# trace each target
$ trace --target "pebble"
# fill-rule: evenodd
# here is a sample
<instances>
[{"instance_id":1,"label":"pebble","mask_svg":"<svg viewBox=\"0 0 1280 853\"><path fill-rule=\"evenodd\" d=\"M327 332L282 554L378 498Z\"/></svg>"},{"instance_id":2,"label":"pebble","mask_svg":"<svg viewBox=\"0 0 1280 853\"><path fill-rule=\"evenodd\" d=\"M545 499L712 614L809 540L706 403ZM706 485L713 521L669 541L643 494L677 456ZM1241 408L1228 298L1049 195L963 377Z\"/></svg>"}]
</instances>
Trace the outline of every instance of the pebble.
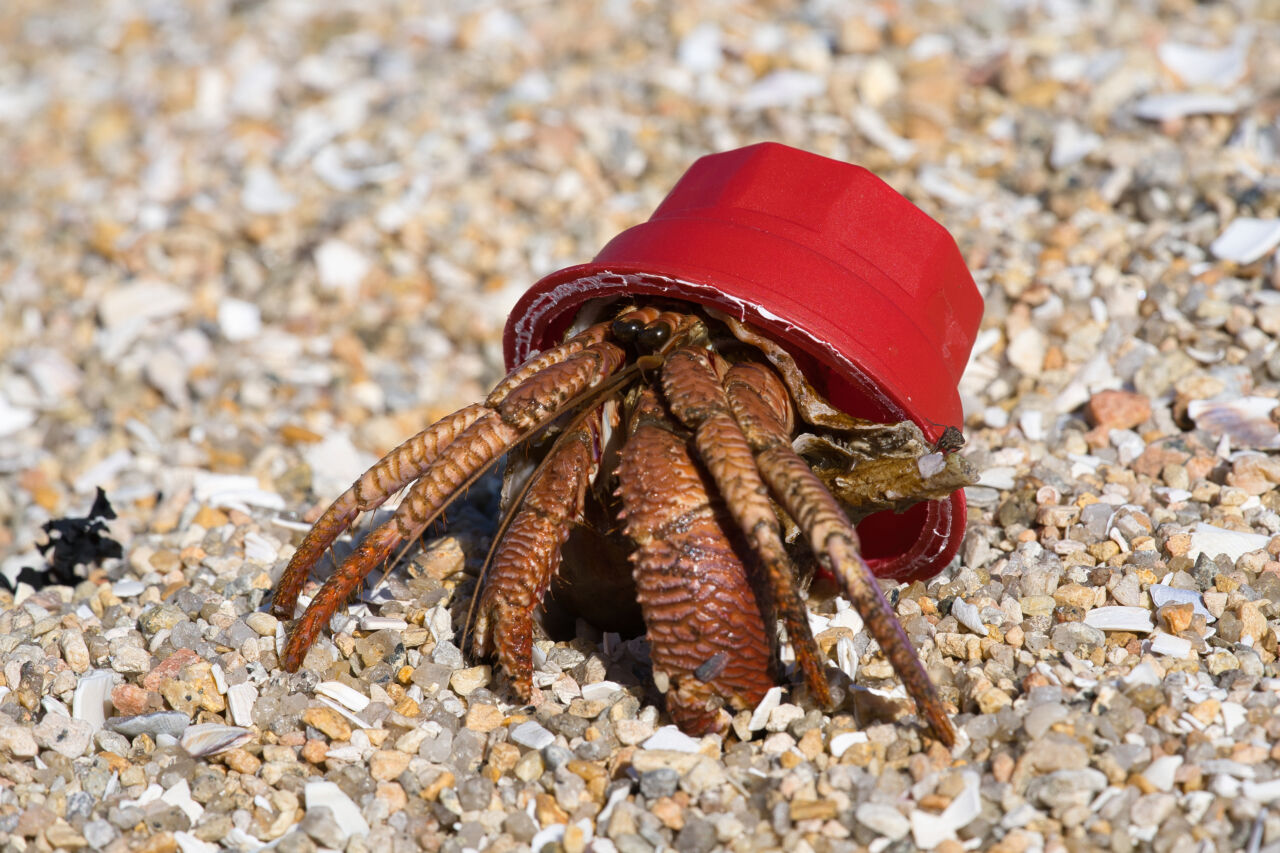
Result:
<instances>
[{"instance_id":1,"label":"pebble","mask_svg":"<svg viewBox=\"0 0 1280 853\"><path fill-rule=\"evenodd\" d=\"M1086 408L1086 413L1093 424L1107 429L1126 430L1134 428L1147 421L1151 414L1151 403L1145 395L1133 392L1110 390L1096 393L1091 396Z\"/></svg>"}]
</instances>

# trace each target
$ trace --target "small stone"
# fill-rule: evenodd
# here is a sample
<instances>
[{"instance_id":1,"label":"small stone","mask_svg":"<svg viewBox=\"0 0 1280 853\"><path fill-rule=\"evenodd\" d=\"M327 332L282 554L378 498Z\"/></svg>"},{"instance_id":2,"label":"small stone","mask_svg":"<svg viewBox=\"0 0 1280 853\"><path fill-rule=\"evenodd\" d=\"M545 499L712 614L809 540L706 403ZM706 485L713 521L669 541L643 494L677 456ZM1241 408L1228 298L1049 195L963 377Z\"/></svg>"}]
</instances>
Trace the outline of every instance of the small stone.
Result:
<instances>
[{"instance_id":1,"label":"small stone","mask_svg":"<svg viewBox=\"0 0 1280 853\"><path fill-rule=\"evenodd\" d=\"M830 820L836 818L838 811L835 801L828 799L794 799L790 805L790 816L792 821L813 820Z\"/></svg>"},{"instance_id":2,"label":"small stone","mask_svg":"<svg viewBox=\"0 0 1280 853\"><path fill-rule=\"evenodd\" d=\"M994 686L981 692L975 697L981 714L992 714L1012 704L1012 697L1007 693Z\"/></svg>"},{"instance_id":3,"label":"small stone","mask_svg":"<svg viewBox=\"0 0 1280 853\"><path fill-rule=\"evenodd\" d=\"M678 853L709 853L716 847L717 841L715 828L710 821L702 818L694 818L687 821L676 837L674 847Z\"/></svg>"},{"instance_id":4,"label":"small stone","mask_svg":"<svg viewBox=\"0 0 1280 853\"><path fill-rule=\"evenodd\" d=\"M113 687L111 693L111 705L124 716L132 716L139 715L145 712L149 703L149 692L135 685L127 682Z\"/></svg>"},{"instance_id":5,"label":"small stone","mask_svg":"<svg viewBox=\"0 0 1280 853\"><path fill-rule=\"evenodd\" d=\"M679 773L671 768L665 767L648 771L641 774L639 784L640 792L649 800L671 796L676 792L680 779Z\"/></svg>"},{"instance_id":6,"label":"small stone","mask_svg":"<svg viewBox=\"0 0 1280 853\"><path fill-rule=\"evenodd\" d=\"M487 733L502 726L505 716L497 706L481 703L471 705L468 711L465 720L466 727L474 731Z\"/></svg>"},{"instance_id":7,"label":"small stone","mask_svg":"<svg viewBox=\"0 0 1280 853\"><path fill-rule=\"evenodd\" d=\"M1244 600L1238 608L1238 615L1240 622L1240 634L1242 638L1248 638L1255 643L1259 642L1268 630L1267 621L1255 603Z\"/></svg>"},{"instance_id":8,"label":"small stone","mask_svg":"<svg viewBox=\"0 0 1280 853\"><path fill-rule=\"evenodd\" d=\"M56 713L49 713L31 730L37 743L46 748L51 749L69 758L77 758L84 754L90 743L93 733L93 726L88 721L70 718Z\"/></svg>"},{"instance_id":9,"label":"small stone","mask_svg":"<svg viewBox=\"0 0 1280 853\"><path fill-rule=\"evenodd\" d=\"M274 637L276 633L279 623L277 618L268 613L262 612L249 613L245 618L245 623L261 637Z\"/></svg>"},{"instance_id":10,"label":"small stone","mask_svg":"<svg viewBox=\"0 0 1280 853\"><path fill-rule=\"evenodd\" d=\"M396 779L408 766L411 756L405 753L393 750L377 750L368 758L370 774L377 781L388 781Z\"/></svg>"},{"instance_id":11,"label":"small stone","mask_svg":"<svg viewBox=\"0 0 1280 853\"><path fill-rule=\"evenodd\" d=\"M324 706L314 706L306 709L302 715L302 720L305 724L318 730L332 740L344 741L350 739L353 730L347 720L331 708Z\"/></svg>"},{"instance_id":12,"label":"small stone","mask_svg":"<svg viewBox=\"0 0 1280 853\"><path fill-rule=\"evenodd\" d=\"M97 819L86 822L82 829L83 836L88 845L93 849L102 850L119 836L118 830L107 821L102 819Z\"/></svg>"},{"instance_id":13,"label":"small stone","mask_svg":"<svg viewBox=\"0 0 1280 853\"><path fill-rule=\"evenodd\" d=\"M46 841L55 848L70 849L78 849L87 845L87 840L64 821L58 820L44 832Z\"/></svg>"},{"instance_id":14,"label":"small stone","mask_svg":"<svg viewBox=\"0 0 1280 853\"><path fill-rule=\"evenodd\" d=\"M81 674L87 671L92 666L87 645L84 640L83 633L77 630L68 629L63 631L60 637L60 646L64 659L74 672Z\"/></svg>"},{"instance_id":15,"label":"small stone","mask_svg":"<svg viewBox=\"0 0 1280 853\"><path fill-rule=\"evenodd\" d=\"M521 757L516 763L513 772L517 778L526 783L531 782L541 777L545 769L544 762L539 751L530 751Z\"/></svg>"},{"instance_id":16,"label":"small stone","mask_svg":"<svg viewBox=\"0 0 1280 853\"><path fill-rule=\"evenodd\" d=\"M0 750L16 758L30 758L38 754L39 747L29 728L25 726L13 725L0 725Z\"/></svg>"},{"instance_id":17,"label":"small stone","mask_svg":"<svg viewBox=\"0 0 1280 853\"><path fill-rule=\"evenodd\" d=\"M1190 628L1194 614L1194 607L1188 603L1181 604L1167 604L1159 608L1158 615L1166 630L1175 635Z\"/></svg>"},{"instance_id":18,"label":"small stone","mask_svg":"<svg viewBox=\"0 0 1280 853\"><path fill-rule=\"evenodd\" d=\"M646 721L634 718L618 720L614 725L614 732L620 743L625 746L632 746L642 742L653 735L655 730L652 724Z\"/></svg>"},{"instance_id":19,"label":"small stone","mask_svg":"<svg viewBox=\"0 0 1280 853\"><path fill-rule=\"evenodd\" d=\"M477 689L486 685L490 682L492 675L491 667L487 665L482 665L454 671L450 679L450 687L456 693L462 696L468 696Z\"/></svg>"},{"instance_id":20,"label":"small stone","mask_svg":"<svg viewBox=\"0 0 1280 853\"><path fill-rule=\"evenodd\" d=\"M1151 417L1151 407L1149 399L1143 394L1117 390L1100 391L1091 396L1086 408L1086 414L1092 424L1109 429L1127 430L1140 426Z\"/></svg>"},{"instance_id":21,"label":"small stone","mask_svg":"<svg viewBox=\"0 0 1280 853\"><path fill-rule=\"evenodd\" d=\"M182 667L182 677L166 680L158 686L159 691L172 708L192 716L201 710L221 714L226 708L225 700L213 676L211 664L202 660L198 660Z\"/></svg>"}]
</instances>

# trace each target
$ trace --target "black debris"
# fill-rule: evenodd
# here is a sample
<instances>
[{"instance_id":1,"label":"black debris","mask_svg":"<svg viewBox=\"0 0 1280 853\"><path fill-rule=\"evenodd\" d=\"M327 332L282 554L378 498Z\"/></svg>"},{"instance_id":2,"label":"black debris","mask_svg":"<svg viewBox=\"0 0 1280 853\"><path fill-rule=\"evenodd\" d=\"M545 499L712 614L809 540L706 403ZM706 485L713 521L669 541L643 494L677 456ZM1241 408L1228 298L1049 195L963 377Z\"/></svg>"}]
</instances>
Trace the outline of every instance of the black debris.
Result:
<instances>
[{"instance_id":1,"label":"black debris","mask_svg":"<svg viewBox=\"0 0 1280 853\"><path fill-rule=\"evenodd\" d=\"M43 568L22 567L14 580L0 573L0 584L10 591L16 591L17 584L26 583L38 589L51 585L75 585L86 576L77 567L93 565L109 558L120 558L123 554L122 546L107 535L106 521L117 517L103 490L99 487L93 504L86 517L54 519L41 526L49 538L49 542L36 546L46 558L48 564Z\"/></svg>"}]
</instances>

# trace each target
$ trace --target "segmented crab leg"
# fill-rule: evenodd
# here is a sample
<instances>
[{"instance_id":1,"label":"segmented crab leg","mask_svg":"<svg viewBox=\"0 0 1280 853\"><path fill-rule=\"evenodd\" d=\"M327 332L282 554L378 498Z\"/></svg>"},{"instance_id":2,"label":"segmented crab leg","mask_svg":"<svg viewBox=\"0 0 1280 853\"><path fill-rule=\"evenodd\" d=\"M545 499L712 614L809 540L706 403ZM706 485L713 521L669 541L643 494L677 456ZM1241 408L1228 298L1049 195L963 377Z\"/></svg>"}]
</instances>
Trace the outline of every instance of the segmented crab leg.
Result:
<instances>
[{"instance_id":1,"label":"segmented crab leg","mask_svg":"<svg viewBox=\"0 0 1280 853\"><path fill-rule=\"evenodd\" d=\"M729 366L708 351L697 348L683 348L668 356L662 372L662 390L672 413L694 432L699 458L707 466L728 509L763 564L771 600L777 616L781 617L810 691L821 705L830 706L831 697L821 658L808 621L806 605L796 586L796 573L783 544L780 525L757 468L751 448L732 414L720 376Z\"/></svg>"},{"instance_id":2,"label":"segmented crab leg","mask_svg":"<svg viewBox=\"0 0 1280 853\"><path fill-rule=\"evenodd\" d=\"M633 573L649 639L655 685L666 694L668 713L682 730L696 735L725 728L727 716L719 707L725 697L736 710L755 706L773 684L772 656L757 601L742 564L724 530L701 473L688 452L686 440L675 434L653 390L644 390L629 423L630 437L621 452L618 474L626 531L637 547L632 556Z\"/></svg>"},{"instance_id":3,"label":"segmented crab leg","mask_svg":"<svg viewBox=\"0 0 1280 853\"><path fill-rule=\"evenodd\" d=\"M475 623L475 652L484 657L495 651L499 662L513 682L516 693L526 702L532 698L532 671L533 611L541 602L560 564L562 546L568 537L572 523L582 518L587 487L598 456L600 408L595 408L585 422L560 437L550 454L539 464L509 526L505 529L486 573Z\"/></svg>"},{"instance_id":4,"label":"segmented crab leg","mask_svg":"<svg viewBox=\"0 0 1280 853\"><path fill-rule=\"evenodd\" d=\"M394 494L422 475L443 449L451 444L462 432L488 411L497 408L510 393L539 372L605 340L610 323L599 323L515 367L494 389L483 404L473 404L447 416L401 444L380 460L328 507L300 544L277 585L273 597L272 614L282 619L292 619L298 596L311 570L319 561L327 548L345 531L359 514L379 507ZM624 317L642 324L651 321L661 314L656 308L629 311Z\"/></svg>"},{"instance_id":5,"label":"segmented crab leg","mask_svg":"<svg viewBox=\"0 0 1280 853\"><path fill-rule=\"evenodd\" d=\"M416 538L462 490L511 447L557 417L565 404L611 375L622 362L626 354L612 343L598 341L530 375L464 430L424 472L411 488L392 518L370 534L322 586L288 638L282 657L282 667L294 672L321 629L372 569L384 561L399 544Z\"/></svg>"},{"instance_id":6,"label":"segmented crab leg","mask_svg":"<svg viewBox=\"0 0 1280 853\"><path fill-rule=\"evenodd\" d=\"M312 567L319 561L326 550L350 525L359 513L376 509L390 497L420 476L446 446L450 445L464 430L489 411L484 405L473 404L447 416L398 446L367 471L345 492L329 506L308 532L294 554L274 591L272 613L279 619L292 619L298 596Z\"/></svg>"},{"instance_id":7,"label":"segmented crab leg","mask_svg":"<svg viewBox=\"0 0 1280 853\"><path fill-rule=\"evenodd\" d=\"M774 496L805 533L813 551L842 584L845 591L898 674L921 713L939 739L948 746L955 745L956 733L916 652L859 553L856 531L840 509L839 505L805 463L791 448L789 432L783 425L787 394L775 376L761 365L745 363L733 366L726 376L725 385L732 409L756 455L758 467Z\"/></svg>"}]
</instances>

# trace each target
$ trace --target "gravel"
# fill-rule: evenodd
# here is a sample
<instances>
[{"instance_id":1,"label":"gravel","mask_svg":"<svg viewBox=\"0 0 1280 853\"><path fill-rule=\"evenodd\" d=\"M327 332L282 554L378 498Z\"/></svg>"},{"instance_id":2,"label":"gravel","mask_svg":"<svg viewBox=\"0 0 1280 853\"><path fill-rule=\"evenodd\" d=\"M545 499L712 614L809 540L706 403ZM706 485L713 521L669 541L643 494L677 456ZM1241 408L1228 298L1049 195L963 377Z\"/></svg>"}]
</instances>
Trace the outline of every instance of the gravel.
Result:
<instances>
[{"instance_id":1,"label":"gravel","mask_svg":"<svg viewBox=\"0 0 1280 853\"><path fill-rule=\"evenodd\" d=\"M1273 1L1208 4L894 5L811 3L762 15L725 4L346 4L248 3L114 4L17 0L0 23L0 199L0 574L43 565L44 523L84 515L101 486L118 514L106 527L125 555L84 569L79 584L0 593L0 837L8 850L126 850L505 849L553 842L566 851L935 849L1267 849L1280 843L1280 491L1280 428L1280 122L1280 10ZM987 302L982 328L962 384L968 459L981 470L960 559L937 578L897 589L894 603L963 735L951 753L924 737L889 666L840 602L814 603L844 700L828 714L787 688L735 719L730 735L689 738L670 728L643 679L645 644L591 631L535 649L537 707L514 705L501 676L462 657L460 624L495 521L496 485L481 482L426 546L334 620L293 676L278 668L284 627L265 612L270 589L310 521L373 460L427 422L481 397L502 372L500 332L510 305L540 275L590 258L611 236L645 218L697 155L770 138L870 167L955 234Z\"/></svg>"}]
</instances>

